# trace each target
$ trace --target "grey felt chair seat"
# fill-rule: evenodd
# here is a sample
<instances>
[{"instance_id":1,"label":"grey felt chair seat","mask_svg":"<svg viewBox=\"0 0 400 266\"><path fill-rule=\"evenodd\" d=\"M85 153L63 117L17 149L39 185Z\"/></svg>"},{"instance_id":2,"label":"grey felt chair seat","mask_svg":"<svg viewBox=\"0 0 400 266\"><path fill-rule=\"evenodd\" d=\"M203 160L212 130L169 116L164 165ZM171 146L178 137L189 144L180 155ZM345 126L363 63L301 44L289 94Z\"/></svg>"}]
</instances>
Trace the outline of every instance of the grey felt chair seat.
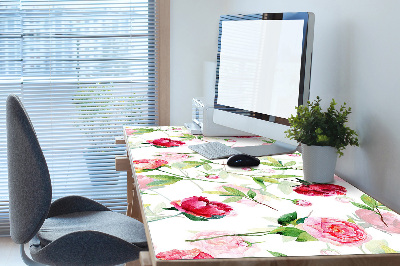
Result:
<instances>
[{"instance_id":1,"label":"grey felt chair seat","mask_svg":"<svg viewBox=\"0 0 400 266\"><path fill-rule=\"evenodd\" d=\"M7 144L10 229L11 238L16 243L21 245L21 253L23 261L30 265L38 265L37 262L49 265L114 265L138 259L140 251L148 250L144 227L142 223L134 219L118 213L113 212L105 206L93 200L80 196L67 196L52 202L52 189L49 170L34 129L22 103L16 95L10 95L7 100ZM30 242L30 253L35 262L26 256L23 244Z\"/></svg>"},{"instance_id":2,"label":"grey felt chair seat","mask_svg":"<svg viewBox=\"0 0 400 266\"><path fill-rule=\"evenodd\" d=\"M143 224L131 218L121 214L109 211L86 211L82 212L76 212L52 217L45 220L37 235L42 247L68 234L76 232L87 231L95 231L110 235L122 239L139 247L143 248L147 247L146 237L144 232L144 228Z\"/></svg>"}]
</instances>

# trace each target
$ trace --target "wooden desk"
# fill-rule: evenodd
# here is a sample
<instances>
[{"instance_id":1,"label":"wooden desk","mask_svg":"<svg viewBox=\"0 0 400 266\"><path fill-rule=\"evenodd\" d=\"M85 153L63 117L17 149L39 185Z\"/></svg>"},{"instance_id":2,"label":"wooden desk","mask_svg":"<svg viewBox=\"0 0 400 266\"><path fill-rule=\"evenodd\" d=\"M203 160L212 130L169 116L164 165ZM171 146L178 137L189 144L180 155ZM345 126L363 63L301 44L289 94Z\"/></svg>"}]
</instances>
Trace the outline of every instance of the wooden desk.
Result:
<instances>
[{"instance_id":1,"label":"wooden desk","mask_svg":"<svg viewBox=\"0 0 400 266\"><path fill-rule=\"evenodd\" d=\"M336 177L333 185L307 184L302 180L302 162L300 153L260 158L262 165L252 168L231 168L226 165L226 160L208 160L190 150L187 146L205 141L219 141L233 146L269 144L267 140L260 138L211 138L191 135L182 127L125 127L124 131L129 160L134 168L136 189L140 194L135 204L132 193L129 200L130 206L139 204L149 243L149 253L142 255L143 266L146 260L154 265L246 265L400 265L400 242L400 216L340 178ZM139 217L138 213L132 214L139 207L133 207L129 214Z\"/></svg>"}]
</instances>

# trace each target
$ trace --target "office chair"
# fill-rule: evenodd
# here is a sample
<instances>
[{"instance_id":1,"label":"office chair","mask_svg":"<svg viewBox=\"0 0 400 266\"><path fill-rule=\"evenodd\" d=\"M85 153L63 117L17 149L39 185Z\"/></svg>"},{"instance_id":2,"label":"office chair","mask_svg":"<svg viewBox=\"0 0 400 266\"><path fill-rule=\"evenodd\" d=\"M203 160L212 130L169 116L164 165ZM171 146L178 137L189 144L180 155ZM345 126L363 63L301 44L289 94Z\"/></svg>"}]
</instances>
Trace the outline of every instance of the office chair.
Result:
<instances>
[{"instance_id":1,"label":"office chair","mask_svg":"<svg viewBox=\"0 0 400 266\"><path fill-rule=\"evenodd\" d=\"M52 187L48 168L34 129L27 113L18 97L14 95L9 95L6 107L9 196L10 232L12 240L20 246L22 258L27 265L113 265L135 260L139 257L139 252L148 249L143 223L134 219L112 211L106 207L90 199L79 196L69 196L61 198L51 203L52 195ZM25 253L23 245L28 242L33 262Z\"/></svg>"}]
</instances>

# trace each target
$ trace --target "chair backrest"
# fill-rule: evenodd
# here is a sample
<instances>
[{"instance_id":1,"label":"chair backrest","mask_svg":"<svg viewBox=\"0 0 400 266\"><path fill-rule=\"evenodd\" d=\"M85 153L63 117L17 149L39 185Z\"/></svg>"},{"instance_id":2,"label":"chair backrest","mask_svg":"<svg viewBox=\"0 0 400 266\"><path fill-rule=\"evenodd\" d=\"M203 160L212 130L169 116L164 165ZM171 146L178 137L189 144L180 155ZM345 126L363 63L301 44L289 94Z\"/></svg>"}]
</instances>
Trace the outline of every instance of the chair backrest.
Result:
<instances>
[{"instance_id":1,"label":"chair backrest","mask_svg":"<svg viewBox=\"0 0 400 266\"><path fill-rule=\"evenodd\" d=\"M6 110L7 132L8 181L9 191L10 234L13 241L18 244L26 243L35 236L46 218L51 204L52 192L50 176L46 162L35 132L28 115L19 98L15 95L9 95L7 99Z\"/></svg>"}]
</instances>

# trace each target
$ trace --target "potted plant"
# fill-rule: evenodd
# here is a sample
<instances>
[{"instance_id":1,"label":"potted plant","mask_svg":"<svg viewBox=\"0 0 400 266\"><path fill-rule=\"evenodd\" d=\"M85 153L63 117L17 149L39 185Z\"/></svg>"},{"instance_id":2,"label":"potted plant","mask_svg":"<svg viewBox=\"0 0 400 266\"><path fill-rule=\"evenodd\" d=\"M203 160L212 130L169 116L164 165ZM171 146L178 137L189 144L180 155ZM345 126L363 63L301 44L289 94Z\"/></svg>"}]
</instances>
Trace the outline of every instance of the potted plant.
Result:
<instances>
[{"instance_id":1,"label":"potted plant","mask_svg":"<svg viewBox=\"0 0 400 266\"><path fill-rule=\"evenodd\" d=\"M351 107L346 108L346 102L341 106L339 110L335 109L336 103L333 98L330 105L324 113L320 105L321 100L318 96L314 102L308 102L308 106L302 106L296 107L297 115L289 117L290 129L285 132L287 137L295 140L301 143L303 158L303 170L305 180L310 182L325 183L333 182L334 172L338 155L343 156L343 151L348 145L359 146L357 135L355 131L346 126L348 120L348 116L351 112Z\"/></svg>"}]
</instances>

